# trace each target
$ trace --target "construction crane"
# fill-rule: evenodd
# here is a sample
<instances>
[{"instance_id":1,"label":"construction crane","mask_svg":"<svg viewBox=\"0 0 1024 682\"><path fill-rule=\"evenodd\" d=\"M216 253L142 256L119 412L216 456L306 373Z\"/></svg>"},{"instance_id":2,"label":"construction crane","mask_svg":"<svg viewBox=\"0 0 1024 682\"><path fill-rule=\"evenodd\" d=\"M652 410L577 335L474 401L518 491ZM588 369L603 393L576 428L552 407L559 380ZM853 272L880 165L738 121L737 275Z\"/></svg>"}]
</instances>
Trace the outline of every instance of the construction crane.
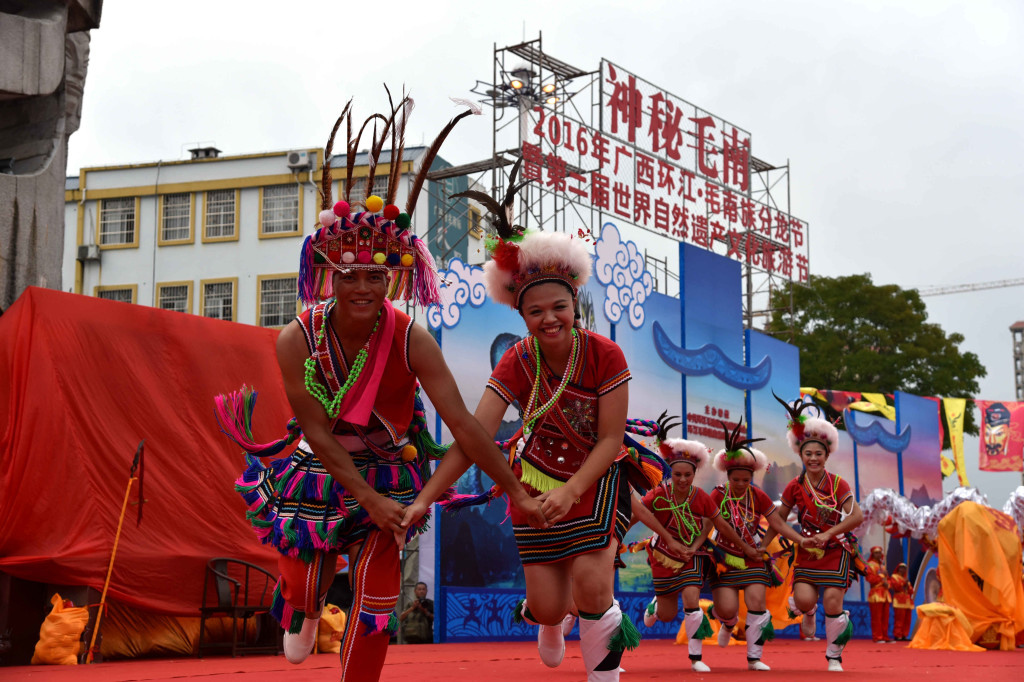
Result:
<instances>
[{"instance_id":1,"label":"construction crane","mask_svg":"<svg viewBox=\"0 0 1024 682\"><path fill-rule=\"evenodd\" d=\"M1024 278L987 282L946 286L926 287L916 289L921 297L959 293L989 289L1020 286L1024 286Z\"/></svg>"}]
</instances>

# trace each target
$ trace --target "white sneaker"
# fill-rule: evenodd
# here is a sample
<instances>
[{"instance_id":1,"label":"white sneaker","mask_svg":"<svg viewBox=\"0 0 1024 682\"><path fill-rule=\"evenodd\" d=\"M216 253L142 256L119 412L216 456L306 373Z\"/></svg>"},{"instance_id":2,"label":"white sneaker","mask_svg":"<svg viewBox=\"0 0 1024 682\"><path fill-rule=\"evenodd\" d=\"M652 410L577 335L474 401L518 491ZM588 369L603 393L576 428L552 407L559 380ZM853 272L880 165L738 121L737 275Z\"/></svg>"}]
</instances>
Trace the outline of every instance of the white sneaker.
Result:
<instances>
[{"instance_id":1,"label":"white sneaker","mask_svg":"<svg viewBox=\"0 0 1024 682\"><path fill-rule=\"evenodd\" d=\"M731 637L731 628L726 627L725 625L721 625L718 633L717 640L719 647L728 647Z\"/></svg>"},{"instance_id":2,"label":"white sneaker","mask_svg":"<svg viewBox=\"0 0 1024 682\"><path fill-rule=\"evenodd\" d=\"M538 651L542 662L547 666L553 668L558 667L561 663L564 657L565 649L565 643L561 624L552 626L540 625L538 632Z\"/></svg>"},{"instance_id":3,"label":"white sneaker","mask_svg":"<svg viewBox=\"0 0 1024 682\"><path fill-rule=\"evenodd\" d=\"M562 630L563 638L571 633L572 630L576 623L576 617L573 613L568 613L565 617L562 622Z\"/></svg>"},{"instance_id":4,"label":"white sneaker","mask_svg":"<svg viewBox=\"0 0 1024 682\"><path fill-rule=\"evenodd\" d=\"M654 626L658 620L656 615L657 597L655 596L648 605L645 610L643 617L643 622L645 626L649 628Z\"/></svg>"},{"instance_id":5,"label":"white sneaker","mask_svg":"<svg viewBox=\"0 0 1024 682\"><path fill-rule=\"evenodd\" d=\"M284 655L289 662L295 664L302 663L311 653L317 634L319 618L315 619L305 618L300 633L293 633L285 632L283 638Z\"/></svg>"},{"instance_id":6,"label":"white sneaker","mask_svg":"<svg viewBox=\"0 0 1024 682\"><path fill-rule=\"evenodd\" d=\"M771 671L770 667L765 664L760 660L754 661L748 661L748 669L754 671Z\"/></svg>"},{"instance_id":7,"label":"white sneaker","mask_svg":"<svg viewBox=\"0 0 1024 682\"><path fill-rule=\"evenodd\" d=\"M828 659L828 671L833 672L844 672L840 661L836 659Z\"/></svg>"},{"instance_id":8,"label":"white sneaker","mask_svg":"<svg viewBox=\"0 0 1024 682\"><path fill-rule=\"evenodd\" d=\"M695 672L699 672L703 673L710 672L710 668L704 662L700 660L696 660L691 662L691 669Z\"/></svg>"}]
</instances>

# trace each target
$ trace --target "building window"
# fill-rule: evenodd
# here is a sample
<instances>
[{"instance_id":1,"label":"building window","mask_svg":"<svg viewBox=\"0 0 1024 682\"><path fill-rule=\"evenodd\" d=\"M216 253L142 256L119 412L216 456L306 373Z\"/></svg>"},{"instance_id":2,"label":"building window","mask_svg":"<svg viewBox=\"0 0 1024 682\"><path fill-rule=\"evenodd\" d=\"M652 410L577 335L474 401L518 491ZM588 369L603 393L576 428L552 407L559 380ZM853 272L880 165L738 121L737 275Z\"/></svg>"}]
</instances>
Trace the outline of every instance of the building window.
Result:
<instances>
[{"instance_id":1,"label":"building window","mask_svg":"<svg viewBox=\"0 0 1024 682\"><path fill-rule=\"evenodd\" d=\"M157 288L157 300L156 307L166 310L185 313L191 313L192 307L192 282L178 282L174 283L159 284Z\"/></svg>"},{"instance_id":2,"label":"building window","mask_svg":"<svg viewBox=\"0 0 1024 682\"><path fill-rule=\"evenodd\" d=\"M101 204L100 231L100 245L130 245L135 244L136 240L135 222L136 218L136 201L134 197L104 199Z\"/></svg>"},{"instance_id":3,"label":"building window","mask_svg":"<svg viewBox=\"0 0 1024 682\"><path fill-rule=\"evenodd\" d=\"M367 196L365 192L367 177L353 179L352 184L353 190L349 200L351 202L363 202ZM374 179L372 195L376 195L384 199L386 198L388 183L388 175L384 174L382 177L379 173ZM344 193L344 180L341 184Z\"/></svg>"},{"instance_id":4,"label":"building window","mask_svg":"<svg viewBox=\"0 0 1024 682\"><path fill-rule=\"evenodd\" d=\"M96 287L94 290L94 297L126 303L135 303L135 294L137 290L137 286L106 286Z\"/></svg>"},{"instance_id":5,"label":"building window","mask_svg":"<svg viewBox=\"0 0 1024 682\"><path fill-rule=\"evenodd\" d=\"M231 321L235 320L235 294L236 280L223 280L203 282L202 315L211 318Z\"/></svg>"},{"instance_id":6,"label":"building window","mask_svg":"<svg viewBox=\"0 0 1024 682\"><path fill-rule=\"evenodd\" d=\"M207 192L205 196L205 223L204 240L224 240L236 238L236 190L218 190Z\"/></svg>"},{"instance_id":7,"label":"building window","mask_svg":"<svg viewBox=\"0 0 1024 682\"><path fill-rule=\"evenodd\" d=\"M262 188L261 221L261 235L299 234L299 186L290 184L266 187Z\"/></svg>"},{"instance_id":8,"label":"building window","mask_svg":"<svg viewBox=\"0 0 1024 682\"><path fill-rule=\"evenodd\" d=\"M161 195L161 222L160 243L191 241L191 228L192 196L188 193Z\"/></svg>"},{"instance_id":9,"label":"building window","mask_svg":"<svg viewBox=\"0 0 1024 682\"><path fill-rule=\"evenodd\" d=\"M289 323L297 315L297 274L287 276L259 276L259 282L258 325L264 327L281 327Z\"/></svg>"}]
</instances>

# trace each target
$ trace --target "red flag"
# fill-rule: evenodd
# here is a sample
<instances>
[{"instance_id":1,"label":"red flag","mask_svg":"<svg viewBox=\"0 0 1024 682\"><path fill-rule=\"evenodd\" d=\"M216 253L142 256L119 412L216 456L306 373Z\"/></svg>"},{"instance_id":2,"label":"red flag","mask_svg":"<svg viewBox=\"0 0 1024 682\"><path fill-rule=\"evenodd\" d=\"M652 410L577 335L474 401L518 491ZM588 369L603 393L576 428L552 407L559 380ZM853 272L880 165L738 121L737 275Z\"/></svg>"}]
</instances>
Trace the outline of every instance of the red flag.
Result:
<instances>
[{"instance_id":1,"label":"red flag","mask_svg":"<svg viewBox=\"0 0 1024 682\"><path fill-rule=\"evenodd\" d=\"M1024 470L1024 402L977 401L981 416L981 429L979 469L985 471L1012 471L1019 472Z\"/></svg>"}]
</instances>

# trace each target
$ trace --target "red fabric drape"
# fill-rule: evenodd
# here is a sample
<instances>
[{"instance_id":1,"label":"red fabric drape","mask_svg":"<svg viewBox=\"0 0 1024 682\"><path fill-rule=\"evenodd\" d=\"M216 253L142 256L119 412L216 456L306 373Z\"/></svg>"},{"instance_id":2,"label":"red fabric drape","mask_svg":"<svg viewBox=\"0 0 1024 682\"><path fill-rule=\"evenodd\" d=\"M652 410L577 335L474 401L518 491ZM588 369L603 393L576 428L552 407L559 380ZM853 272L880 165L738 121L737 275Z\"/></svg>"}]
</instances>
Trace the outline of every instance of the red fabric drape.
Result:
<instances>
[{"instance_id":1,"label":"red fabric drape","mask_svg":"<svg viewBox=\"0 0 1024 682\"><path fill-rule=\"evenodd\" d=\"M128 507L108 597L136 607L171 615L195 615L200 604L206 561L213 556L247 559L276 573L276 551L258 543L245 518L245 505L232 486L245 461L235 445L220 433L214 414L212 396L249 384L260 390L253 435L264 442L282 436L290 413L274 354L277 331L31 287L0 318L0 502L0 571L31 581L102 587L133 456L140 440L145 439L145 510L141 528L135 525L136 507Z\"/></svg>"}]
</instances>

